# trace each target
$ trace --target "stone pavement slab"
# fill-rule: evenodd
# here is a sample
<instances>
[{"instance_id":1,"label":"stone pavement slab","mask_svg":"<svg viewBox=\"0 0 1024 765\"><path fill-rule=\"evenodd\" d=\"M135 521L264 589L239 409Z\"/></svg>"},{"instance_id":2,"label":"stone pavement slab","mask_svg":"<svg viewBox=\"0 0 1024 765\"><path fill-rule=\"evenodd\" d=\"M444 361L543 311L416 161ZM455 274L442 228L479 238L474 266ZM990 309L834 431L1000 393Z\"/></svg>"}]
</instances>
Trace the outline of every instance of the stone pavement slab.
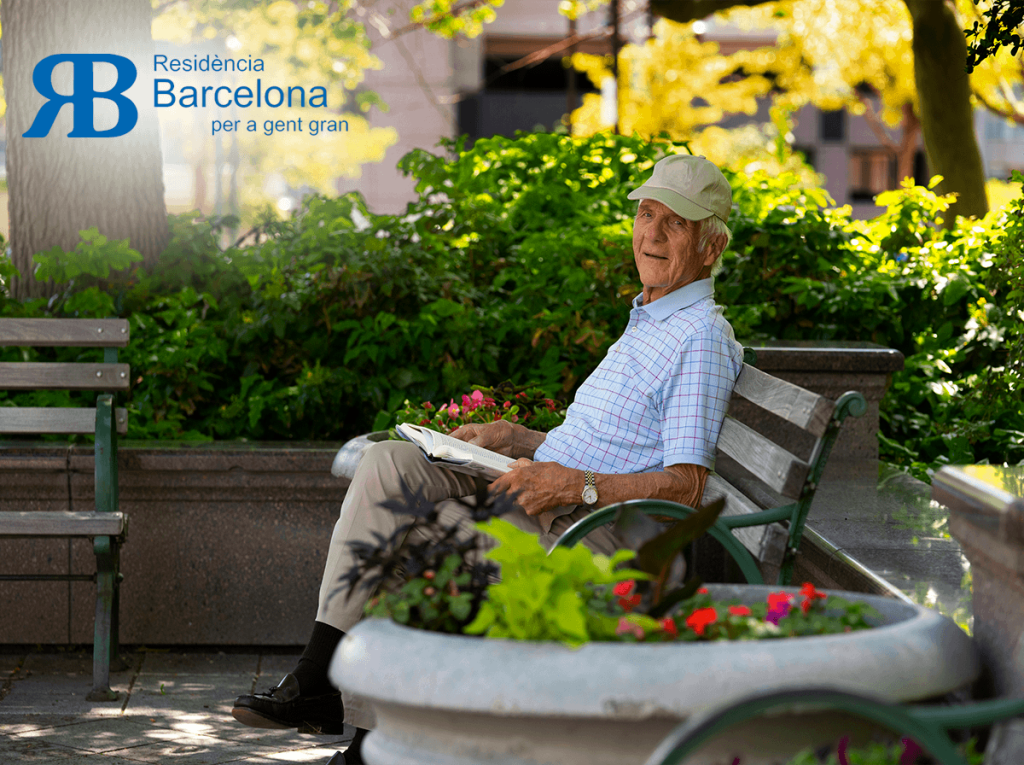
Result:
<instances>
[{"instance_id":1,"label":"stone pavement slab","mask_svg":"<svg viewBox=\"0 0 1024 765\"><path fill-rule=\"evenodd\" d=\"M84 699L91 687L91 652L32 652L0 654L0 763L34 763L126 765L145 763L186 763L190 765L221 765L227 763L326 763L336 751L345 749L355 729L343 735L317 736L290 730L253 729L239 724L229 714L235 696L251 692L254 682L271 686L294 666L298 655L275 652L158 651L144 650L126 654L129 669L112 674L112 686L123 694L119 702L91 703Z\"/></svg>"},{"instance_id":2,"label":"stone pavement slab","mask_svg":"<svg viewBox=\"0 0 1024 765\"><path fill-rule=\"evenodd\" d=\"M901 590L916 602L935 608L963 623L969 619L971 593L964 579L971 569L957 542L949 536L948 510L930 499L930 486L872 460L854 471L854 477L825 477L817 492L806 524L834 546Z\"/></svg>"}]
</instances>

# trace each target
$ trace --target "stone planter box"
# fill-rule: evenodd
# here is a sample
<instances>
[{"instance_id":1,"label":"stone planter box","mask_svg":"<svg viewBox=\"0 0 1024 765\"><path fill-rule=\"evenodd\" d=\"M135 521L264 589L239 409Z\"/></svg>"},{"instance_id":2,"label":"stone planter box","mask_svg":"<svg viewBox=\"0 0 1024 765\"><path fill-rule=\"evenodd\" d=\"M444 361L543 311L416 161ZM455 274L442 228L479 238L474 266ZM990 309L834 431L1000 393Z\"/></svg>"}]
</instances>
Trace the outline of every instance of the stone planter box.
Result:
<instances>
[{"instance_id":1,"label":"stone planter box","mask_svg":"<svg viewBox=\"0 0 1024 765\"><path fill-rule=\"evenodd\" d=\"M128 538L122 553L121 643L132 644L304 645L311 631L327 546L348 481L331 476L330 467L340 443L208 443L122 442L119 446L120 506L129 516ZM7 442L0 446L0 510L91 510L94 502L92 446ZM95 595L91 582L0 582L0 644L36 644L92 643ZM0 540L0 574L92 573L96 561L88 540Z\"/></svg>"},{"instance_id":2,"label":"stone planter box","mask_svg":"<svg viewBox=\"0 0 1024 765\"><path fill-rule=\"evenodd\" d=\"M776 640L642 645L593 642L575 650L560 645L442 635L403 627L386 620L367 620L356 626L340 645L330 671L333 683L372 704L377 726L364 744L364 758L371 765L478 765L485 762L506 765L640 765L678 723L698 711L758 691L823 685L901 702L929 699L966 685L977 677L980 665L970 639L953 622L928 609L879 597L837 592L848 599L869 601L883 616L883 626L857 633ZM861 721L840 715L818 714L755 721L730 731L727 742L713 742L687 764L730 762L739 755L744 765L772 762L809 745L819 745L852 733L855 742L870 731ZM710 585L714 597L752 602L779 588L736 585Z\"/></svg>"},{"instance_id":3,"label":"stone planter box","mask_svg":"<svg viewBox=\"0 0 1024 765\"><path fill-rule=\"evenodd\" d=\"M971 465L942 468L933 478L932 498L949 508L951 534L960 544L971 565L974 632L983 664L983 673L978 691L983 696L1024 698L1024 466ZM996 725L987 752L993 765L1024 762L1024 720L1017 718Z\"/></svg>"}]
</instances>

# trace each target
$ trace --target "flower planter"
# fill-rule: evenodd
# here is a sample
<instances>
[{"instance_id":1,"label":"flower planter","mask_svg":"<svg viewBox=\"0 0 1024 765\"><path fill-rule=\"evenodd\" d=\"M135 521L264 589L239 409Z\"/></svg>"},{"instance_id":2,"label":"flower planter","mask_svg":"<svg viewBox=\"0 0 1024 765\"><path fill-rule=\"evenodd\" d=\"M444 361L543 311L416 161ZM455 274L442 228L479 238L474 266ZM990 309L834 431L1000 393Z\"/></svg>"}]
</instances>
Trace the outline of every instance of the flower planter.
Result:
<instances>
[{"instance_id":1,"label":"flower planter","mask_svg":"<svg viewBox=\"0 0 1024 765\"><path fill-rule=\"evenodd\" d=\"M338 451L331 466L331 473L336 477L345 478L351 481L360 462L364 451L374 443L387 440L389 436L389 431L373 431L348 440Z\"/></svg>"},{"instance_id":2,"label":"flower planter","mask_svg":"<svg viewBox=\"0 0 1024 765\"><path fill-rule=\"evenodd\" d=\"M575 650L557 644L478 639L413 630L385 620L367 620L356 626L340 645L331 668L332 682L371 703L378 725L364 744L364 758L372 765L466 765L488 763L507 765L641 765L673 727L697 711L758 691L815 686L867 693L889 701L910 702L937 696L973 681L980 671L973 643L952 621L928 609L885 598L844 592L836 594L849 600L868 602L883 615L880 627L848 634L752 641L648 644L591 643ZM803 747L836 741L841 735L852 734L854 743L871 732L867 725L841 715L818 713L757 720L710 744L688 763L731 763L737 755L743 765L781 761ZM713 585L708 587L714 599L754 603L780 588L740 585Z\"/></svg>"}]
</instances>

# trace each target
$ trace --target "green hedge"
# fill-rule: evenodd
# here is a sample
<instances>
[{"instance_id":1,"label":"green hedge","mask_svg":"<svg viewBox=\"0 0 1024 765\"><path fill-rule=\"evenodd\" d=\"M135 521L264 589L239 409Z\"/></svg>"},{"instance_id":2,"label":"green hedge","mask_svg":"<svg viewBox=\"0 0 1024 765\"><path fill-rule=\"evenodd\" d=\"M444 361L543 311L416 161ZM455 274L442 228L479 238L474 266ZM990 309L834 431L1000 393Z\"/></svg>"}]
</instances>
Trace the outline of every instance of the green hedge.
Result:
<instances>
[{"instance_id":1,"label":"green hedge","mask_svg":"<svg viewBox=\"0 0 1024 765\"><path fill-rule=\"evenodd\" d=\"M451 143L440 156L416 149L398 165L416 180L418 199L401 215L372 215L358 195L311 197L293 219L262 224L257 245L220 250L218 222L172 215L173 241L153 273L145 273L128 247L88 232L75 253L43 253L39 273L63 282L55 299L18 302L0 296L0 316L122 315L132 322L132 344L124 355L136 375L129 398L129 438L343 439L387 421L404 400L457 400L475 384L534 382L554 397L569 398L624 327L629 300L639 289L629 235L636 205L625 198L670 146L628 137L527 134L512 138L481 139L469 150ZM790 338L869 340L900 349L909 359L883 404L883 456L921 470L944 460L1016 462L1024 457L1024 419L1019 406L1020 352L1020 235L1014 249L1003 229L1020 231L1021 206L948 230L936 226L947 203L922 187L883 194L884 214L868 222L850 221L848 210L829 210L823 190L802 188L795 177L728 173L736 191L735 238L718 281L718 296L741 339ZM21 394L5 401L53 400L66 394ZM972 405L985 416L967 426L962 416ZM1016 292L994 275L1005 271L1018 281ZM0 358L25 358L21 349L4 349ZM0 281L11 268L0 256ZM1015 336L1017 360L1007 357Z\"/></svg>"}]
</instances>

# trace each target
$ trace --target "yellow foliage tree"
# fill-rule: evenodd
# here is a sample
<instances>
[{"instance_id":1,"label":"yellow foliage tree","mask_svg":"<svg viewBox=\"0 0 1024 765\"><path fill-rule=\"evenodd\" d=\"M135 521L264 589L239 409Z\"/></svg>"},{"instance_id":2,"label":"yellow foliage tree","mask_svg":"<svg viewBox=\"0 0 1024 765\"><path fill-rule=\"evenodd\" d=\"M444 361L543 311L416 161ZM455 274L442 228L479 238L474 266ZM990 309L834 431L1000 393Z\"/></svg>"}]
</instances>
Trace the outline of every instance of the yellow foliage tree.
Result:
<instances>
[{"instance_id":1,"label":"yellow foliage tree","mask_svg":"<svg viewBox=\"0 0 1024 765\"><path fill-rule=\"evenodd\" d=\"M276 175L291 187L332 193L336 177L359 177L363 163L381 161L387 148L398 139L395 129L370 126L364 114L374 105L386 108L372 92L360 92L365 70L380 68L380 61L372 55L364 27L348 15L352 4L280 0L267 3L205 1L160 3L153 25L154 38L182 46L183 55L219 47L222 56L263 60L263 74L190 73L188 85L246 84L252 87L259 76L266 87L302 86L307 92L317 85L327 88L327 108L274 108L234 110L229 117L241 120L239 132L221 133L221 153L238 156L240 180L235 178L241 212L250 215L267 204L272 196L265 179ZM195 173L198 202L208 208L203 191L216 151L209 112L202 110L169 107L160 111L165 140L178 140ZM309 121L327 119L344 131L310 133ZM268 137L267 120L297 127L302 119L302 129L276 131L271 124ZM245 130L248 120L256 121L256 131ZM213 171L212 183L223 182Z\"/></svg>"},{"instance_id":2,"label":"yellow foliage tree","mask_svg":"<svg viewBox=\"0 0 1024 765\"><path fill-rule=\"evenodd\" d=\"M981 162L972 131L963 70L966 48L961 30L978 12L971 0L957 0L958 15L940 0L908 0L890 3L862 0L655 0L653 10L676 23L658 22L653 41L623 48L620 60L620 124L623 130L652 135L664 130L678 140L696 140L702 125L714 122L719 112L750 113L749 100L773 90L776 104L790 110L809 103L826 110L843 108L865 116L881 143L894 153L900 178L911 175L918 138L923 133L933 169L946 176L945 191L956 190L960 196L953 212L982 215L986 209ZM1023 80L1019 59L1006 50L977 68L969 83L975 100L1014 121L1024 120L1024 106L1014 95ZM777 44L723 57L696 39L690 22L718 12L722 21L750 28L775 30ZM598 97L590 96L573 116L574 130L591 131L602 127ZM610 66L579 58L573 60L597 82L610 74ZM737 81L740 72L751 81L745 90ZM755 131L748 127L742 134L748 144ZM714 131L716 145L724 145L721 131Z\"/></svg>"}]
</instances>

